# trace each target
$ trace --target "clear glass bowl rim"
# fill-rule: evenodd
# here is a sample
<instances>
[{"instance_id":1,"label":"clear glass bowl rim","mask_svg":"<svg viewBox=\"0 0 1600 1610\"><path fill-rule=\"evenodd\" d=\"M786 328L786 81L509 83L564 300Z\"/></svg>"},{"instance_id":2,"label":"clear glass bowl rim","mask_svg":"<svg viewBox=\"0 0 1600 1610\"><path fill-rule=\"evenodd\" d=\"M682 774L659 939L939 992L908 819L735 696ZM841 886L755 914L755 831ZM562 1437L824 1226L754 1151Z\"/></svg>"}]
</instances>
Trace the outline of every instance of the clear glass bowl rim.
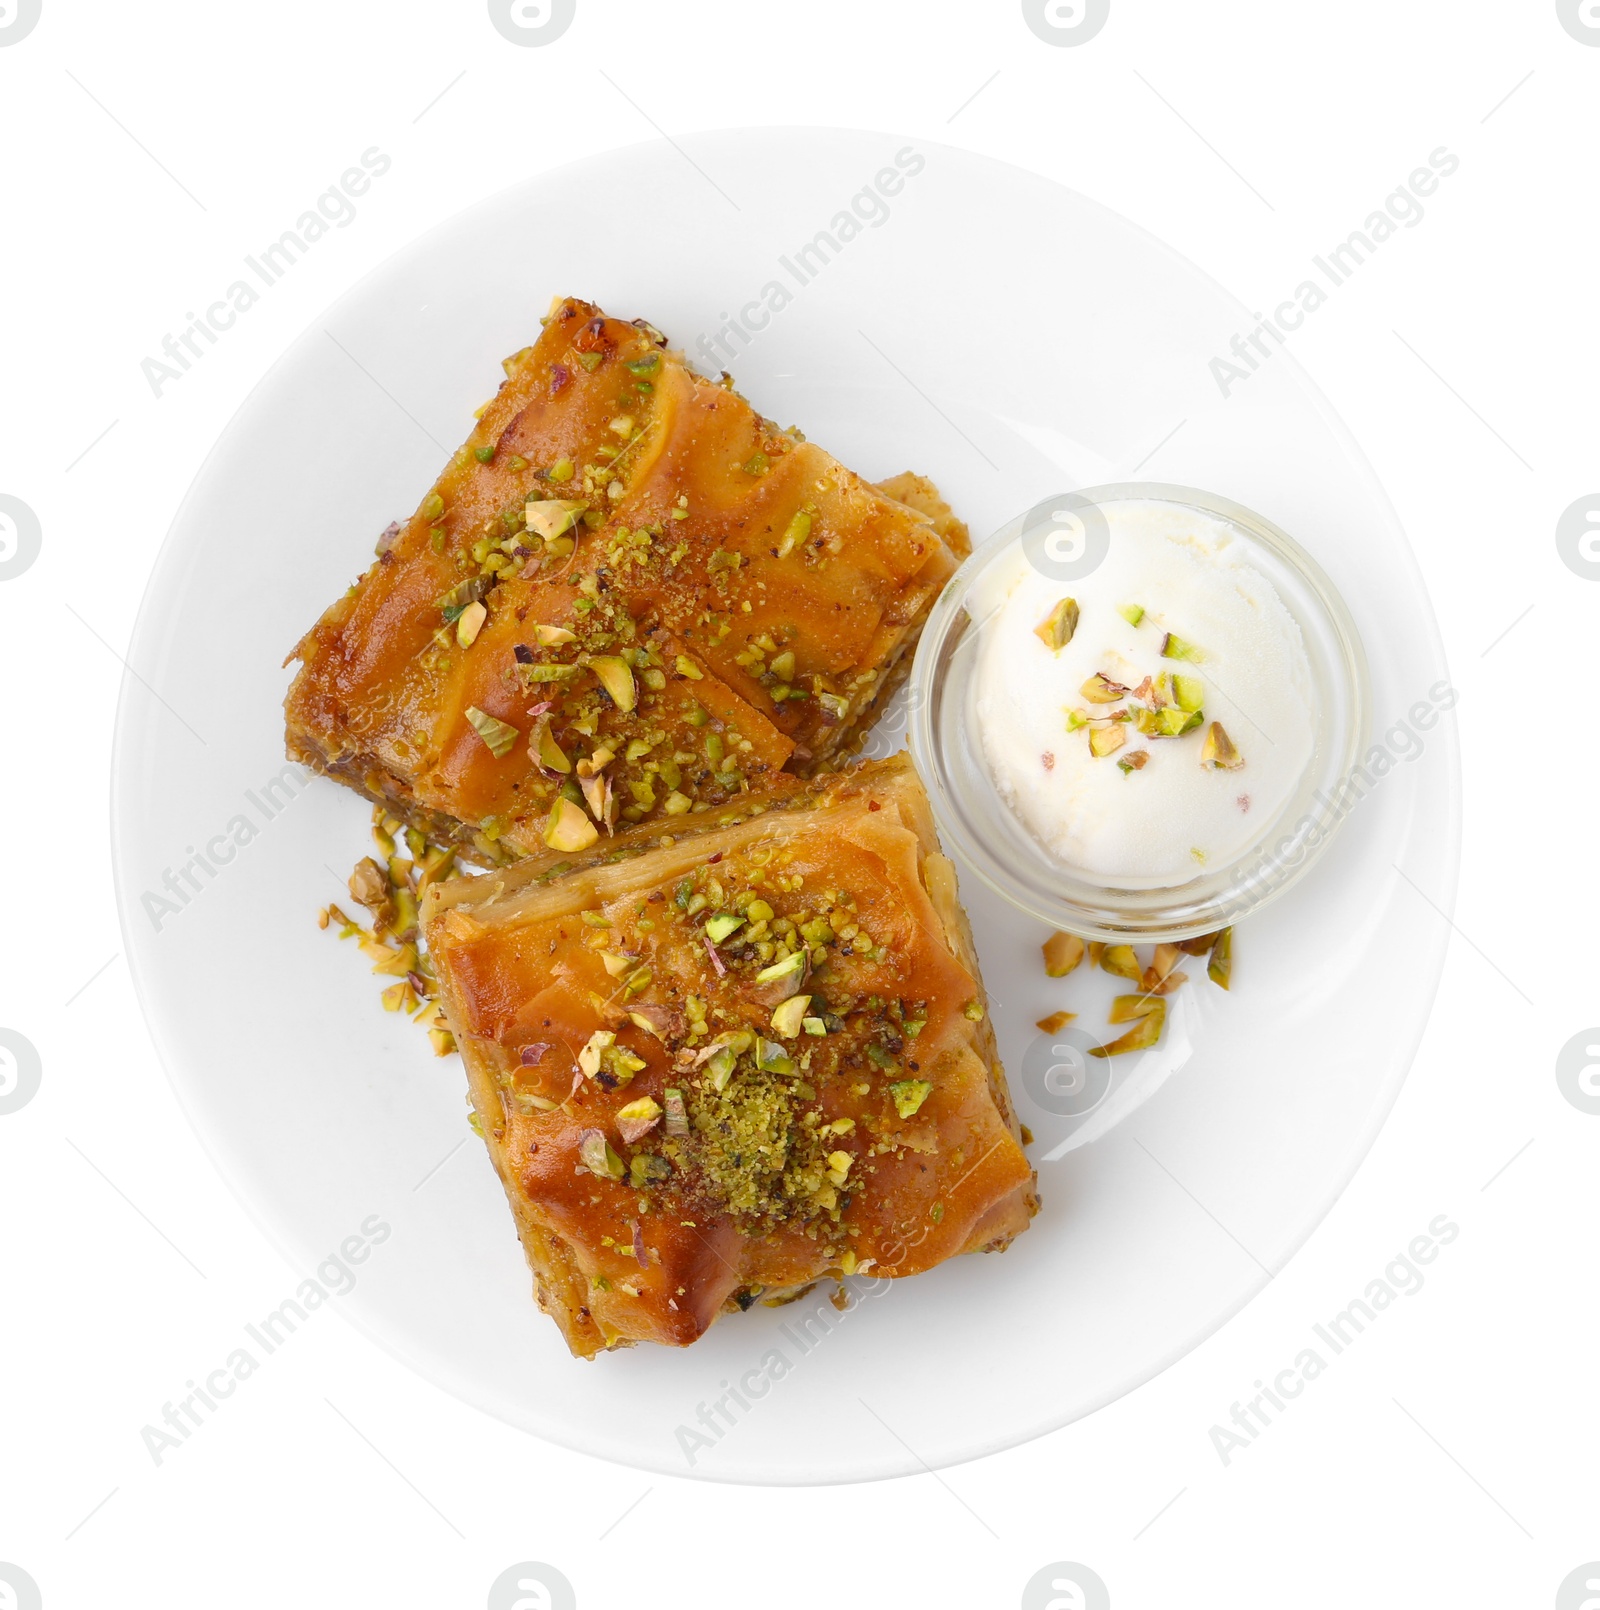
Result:
<instances>
[{"instance_id":1,"label":"clear glass bowl rim","mask_svg":"<svg viewBox=\"0 0 1600 1610\"><path fill-rule=\"evenodd\" d=\"M965 606L974 582L1002 552L1020 542L1029 513L1048 500L1037 500L972 551L935 602L919 639L908 683L910 752L929 794L943 844L959 863L1015 908L1058 929L1103 942L1180 941L1225 928L1288 892L1323 854L1344 816L1330 811L1309 824L1302 815L1289 852L1277 858L1271 877L1224 884L1224 870L1173 888L1132 891L1101 888L1050 861L1041 845L1035 863L1020 869L998 854L969 816L951 777L937 729L949 649L968 623ZM1346 604L1316 560L1276 524L1249 507L1203 489L1167 483L1130 481L1100 484L1060 494L1099 503L1153 501L1183 504L1234 526L1296 575L1318 607L1339 685L1335 709L1321 708L1318 749L1308 775L1323 783L1313 794L1325 794L1328 782L1349 776L1357 767L1366 736L1370 700L1366 659L1357 627ZM992 811L1012 825L1016 820L991 786ZM1283 832L1281 817L1268 825L1263 843Z\"/></svg>"}]
</instances>

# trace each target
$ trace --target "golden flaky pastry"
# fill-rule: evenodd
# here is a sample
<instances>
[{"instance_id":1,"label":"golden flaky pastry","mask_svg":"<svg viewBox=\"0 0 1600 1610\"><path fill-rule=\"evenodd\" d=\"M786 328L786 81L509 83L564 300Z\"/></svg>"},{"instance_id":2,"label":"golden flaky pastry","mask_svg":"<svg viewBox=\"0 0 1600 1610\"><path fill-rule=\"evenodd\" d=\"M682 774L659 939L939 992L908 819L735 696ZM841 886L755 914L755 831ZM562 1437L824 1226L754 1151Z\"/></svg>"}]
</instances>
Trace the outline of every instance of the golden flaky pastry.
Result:
<instances>
[{"instance_id":1,"label":"golden flaky pastry","mask_svg":"<svg viewBox=\"0 0 1600 1610\"><path fill-rule=\"evenodd\" d=\"M1027 1225L1037 1202L985 1009L984 994L951 863L940 852L926 797L907 759L898 756L664 823L647 822L576 856L545 855L429 889L422 917L446 1012L467 1067L476 1116L511 1204L540 1300L578 1356L636 1342L688 1345L730 1307L782 1299L827 1274L915 1275L959 1253L1002 1248Z\"/></svg>"},{"instance_id":2,"label":"golden flaky pastry","mask_svg":"<svg viewBox=\"0 0 1600 1610\"><path fill-rule=\"evenodd\" d=\"M571 298L555 305L536 344L506 361L506 380L412 518L384 533L378 559L292 651L301 664L286 701L289 756L362 791L429 836L489 865L555 846L576 849L597 833L729 802L785 772L807 775L847 756L904 669L927 609L968 548L966 532L928 481L908 473L878 490L792 430L779 429L728 387L692 372L649 324L615 319Z\"/></svg>"}]
</instances>

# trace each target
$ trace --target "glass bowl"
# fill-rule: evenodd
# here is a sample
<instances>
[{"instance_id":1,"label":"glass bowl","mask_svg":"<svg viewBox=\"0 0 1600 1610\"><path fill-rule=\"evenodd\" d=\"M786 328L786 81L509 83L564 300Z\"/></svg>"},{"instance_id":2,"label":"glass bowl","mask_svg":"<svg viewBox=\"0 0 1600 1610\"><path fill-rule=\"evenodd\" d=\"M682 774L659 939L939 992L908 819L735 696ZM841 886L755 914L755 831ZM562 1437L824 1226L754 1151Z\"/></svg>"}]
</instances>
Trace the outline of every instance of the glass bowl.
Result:
<instances>
[{"instance_id":1,"label":"glass bowl","mask_svg":"<svg viewBox=\"0 0 1600 1610\"><path fill-rule=\"evenodd\" d=\"M1226 927L1284 893L1314 864L1371 781L1360 768L1369 706L1365 657L1353 619L1322 569L1287 534L1261 516L1221 496L1191 488L1153 483L1115 483L1047 498L1010 522L969 557L934 605L916 650L908 696L911 753L927 787L946 849L1014 907L1056 928L1106 942L1181 941ZM1105 511L1114 504L1169 503L1225 524L1245 563L1268 579L1299 629L1309 671L1313 748L1297 787L1278 810L1264 815L1250 846L1224 864L1197 869L1192 879L1155 886L1081 871L1053 856L1008 805L995 784L981 739L975 663L986 625L973 602L993 575L1017 564L1019 548L1035 568L1065 582L1088 576L1104 557L1111 539Z\"/></svg>"}]
</instances>

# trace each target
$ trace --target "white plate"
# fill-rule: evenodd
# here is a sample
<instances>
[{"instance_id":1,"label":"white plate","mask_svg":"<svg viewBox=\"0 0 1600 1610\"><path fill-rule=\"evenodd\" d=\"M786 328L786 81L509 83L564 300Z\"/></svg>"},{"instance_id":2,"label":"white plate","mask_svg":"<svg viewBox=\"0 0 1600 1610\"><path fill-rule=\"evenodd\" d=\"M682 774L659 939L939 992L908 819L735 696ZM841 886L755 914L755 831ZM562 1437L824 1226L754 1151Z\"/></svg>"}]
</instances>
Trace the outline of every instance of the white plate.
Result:
<instances>
[{"instance_id":1,"label":"white plate","mask_svg":"<svg viewBox=\"0 0 1600 1610\"><path fill-rule=\"evenodd\" d=\"M1094 1410L1181 1357L1247 1301L1308 1235L1348 1181L1392 1103L1422 1031L1443 957L1459 841L1455 734L1448 716L1378 784L1306 883L1239 932L1233 994L1198 979L1183 992L1164 1058L1078 1129L1017 1096L1038 1137L1042 1214L1006 1255L963 1259L836 1312L823 1297L726 1319L689 1352L643 1349L577 1364L538 1312L501 1190L467 1122L460 1064L431 1057L420 1031L381 1012L365 962L313 922L367 846L365 805L322 779L267 796L282 769L283 654L368 561L382 526L414 507L556 292L650 319L686 347L781 284L790 300L729 362L747 396L875 478L910 466L934 475L980 536L1038 498L1071 485L1144 476L1212 488L1265 513L1312 551L1344 593L1364 634L1380 728L1387 728L1446 676L1429 603L1394 515L1349 436L1286 351L1223 400L1207 366L1251 320L1193 266L1113 214L1044 180L976 156L886 135L810 130L726 133L628 149L525 184L430 232L357 288L291 348L238 413L201 472L160 555L137 627L118 720L113 803L117 882L136 985L179 1096L226 1178L286 1256L310 1269L376 1213L393 1230L335 1306L428 1378L508 1421L573 1448L664 1472L743 1481L835 1482L909 1472L1003 1449ZM1112 980L1043 978L1035 928L995 906L970 878L968 891L1007 1063L1019 1064L1038 1016L1064 1003L1096 1024ZM153 905L165 872L210 845L217 865L172 913ZM840 247L803 287L783 264L827 228ZM868 189L907 147L923 165L887 202ZM889 215L850 234L836 217Z\"/></svg>"}]
</instances>

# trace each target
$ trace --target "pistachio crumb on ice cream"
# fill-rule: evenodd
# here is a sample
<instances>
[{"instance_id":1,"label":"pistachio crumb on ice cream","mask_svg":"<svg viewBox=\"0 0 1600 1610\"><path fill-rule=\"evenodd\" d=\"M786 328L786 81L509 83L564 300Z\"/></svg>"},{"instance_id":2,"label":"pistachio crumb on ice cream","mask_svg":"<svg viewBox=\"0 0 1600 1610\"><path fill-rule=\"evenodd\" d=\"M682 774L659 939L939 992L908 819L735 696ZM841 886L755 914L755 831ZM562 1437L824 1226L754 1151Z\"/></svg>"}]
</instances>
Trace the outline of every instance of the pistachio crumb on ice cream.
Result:
<instances>
[{"instance_id":1,"label":"pistachio crumb on ice cream","mask_svg":"<svg viewBox=\"0 0 1600 1610\"><path fill-rule=\"evenodd\" d=\"M985 760L1007 805L1050 854L1072 870L1132 888L1188 881L1199 865L1214 871L1246 852L1295 795L1314 752L1312 678L1301 632L1270 580L1248 562L1248 547L1227 522L1194 509L1158 501L1131 500L1102 507L1112 533L1108 555L1091 573L1066 583L1038 573L1019 550L1014 565L989 572L968 606L984 627L976 659L976 711Z\"/></svg>"}]
</instances>

